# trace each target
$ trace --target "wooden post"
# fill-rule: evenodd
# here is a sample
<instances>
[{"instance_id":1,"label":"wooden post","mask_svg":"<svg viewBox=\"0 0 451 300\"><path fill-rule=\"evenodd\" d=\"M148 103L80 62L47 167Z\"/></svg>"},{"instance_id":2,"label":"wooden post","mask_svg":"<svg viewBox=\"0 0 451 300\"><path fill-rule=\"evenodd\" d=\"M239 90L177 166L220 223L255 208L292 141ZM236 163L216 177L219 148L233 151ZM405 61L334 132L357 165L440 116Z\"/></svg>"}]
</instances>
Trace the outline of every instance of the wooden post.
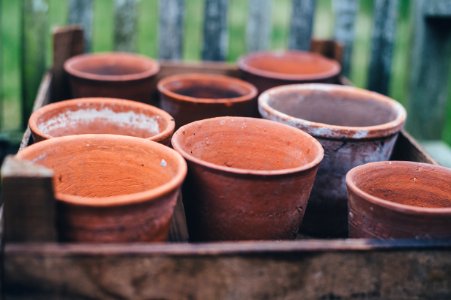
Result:
<instances>
[{"instance_id":1,"label":"wooden post","mask_svg":"<svg viewBox=\"0 0 451 300\"><path fill-rule=\"evenodd\" d=\"M178 60L182 58L183 48L183 39L184 29L183 31L185 8L185 0L159 0L159 58L169 60Z\"/></svg>"},{"instance_id":2,"label":"wooden post","mask_svg":"<svg viewBox=\"0 0 451 300\"><path fill-rule=\"evenodd\" d=\"M343 44L344 50L342 68L342 75L349 76L351 68L352 50L353 49L354 35L355 31L354 28L358 7L358 0L335 0L332 2L335 14L335 22L334 31L335 40Z\"/></svg>"},{"instance_id":3,"label":"wooden post","mask_svg":"<svg viewBox=\"0 0 451 300\"><path fill-rule=\"evenodd\" d=\"M48 0L24 0L22 10L22 42L21 65L22 106L22 121L23 127L27 127L28 119L32 111L33 103L37 91L46 67L46 39L48 35L48 25L47 21L48 5Z\"/></svg>"},{"instance_id":4,"label":"wooden post","mask_svg":"<svg viewBox=\"0 0 451 300\"><path fill-rule=\"evenodd\" d=\"M228 0L205 0L203 32L202 60L213 61L225 61L227 54L228 43L227 26L227 20Z\"/></svg>"},{"instance_id":5,"label":"wooden post","mask_svg":"<svg viewBox=\"0 0 451 300\"><path fill-rule=\"evenodd\" d=\"M135 52L136 48L137 26L136 27L137 13L137 0L115 0L115 4L114 43L115 50L120 51L131 52Z\"/></svg>"},{"instance_id":6,"label":"wooden post","mask_svg":"<svg viewBox=\"0 0 451 300\"><path fill-rule=\"evenodd\" d=\"M393 52L396 34L396 25L399 2L398 0L376 0L374 3L374 15L371 50L371 56L368 73L368 89L384 94L388 94L390 82Z\"/></svg>"},{"instance_id":7,"label":"wooden post","mask_svg":"<svg viewBox=\"0 0 451 300\"><path fill-rule=\"evenodd\" d=\"M269 41L271 25L271 0L249 0L248 4L249 8L249 16L247 24L246 35L247 51L251 52L268 49L269 45Z\"/></svg>"},{"instance_id":8,"label":"wooden post","mask_svg":"<svg viewBox=\"0 0 451 300\"><path fill-rule=\"evenodd\" d=\"M448 1L436 0L418 0L414 2L414 15L412 53L410 67L408 123L408 129L417 139L441 139L445 121L446 110L445 110L449 87L447 86L448 82L451 61L450 57L451 51L451 3Z\"/></svg>"},{"instance_id":9,"label":"wooden post","mask_svg":"<svg viewBox=\"0 0 451 300\"><path fill-rule=\"evenodd\" d=\"M77 24L81 26L84 31L85 45L85 51L88 52L91 50L92 35L93 29L93 0L69 0L69 24Z\"/></svg>"},{"instance_id":10,"label":"wooden post","mask_svg":"<svg viewBox=\"0 0 451 300\"><path fill-rule=\"evenodd\" d=\"M289 43L288 47L291 49L295 49L307 51L310 49L313 27L313 22L315 10L315 0L292 0L292 12L290 26Z\"/></svg>"}]
</instances>

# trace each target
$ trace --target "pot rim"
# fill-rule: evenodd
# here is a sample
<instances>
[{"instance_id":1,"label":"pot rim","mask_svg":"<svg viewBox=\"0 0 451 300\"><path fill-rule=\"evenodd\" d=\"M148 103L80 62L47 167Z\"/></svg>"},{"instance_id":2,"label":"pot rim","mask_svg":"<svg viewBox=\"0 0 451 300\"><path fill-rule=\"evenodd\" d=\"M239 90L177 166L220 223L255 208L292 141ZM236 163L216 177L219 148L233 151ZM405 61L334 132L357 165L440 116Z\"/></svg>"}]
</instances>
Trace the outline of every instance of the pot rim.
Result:
<instances>
[{"instance_id":1,"label":"pot rim","mask_svg":"<svg viewBox=\"0 0 451 300\"><path fill-rule=\"evenodd\" d=\"M16 159L27 160L23 157L28 154L51 147L58 147L59 144L75 140L82 142L88 142L102 140L107 140L117 144L118 142L129 143L155 149L159 152L172 156L176 162L179 169L173 177L167 182L157 187L142 192L104 197L84 197L67 194L54 191L55 198L60 201L74 205L94 207L112 207L139 204L150 201L154 201L158 198L172 192L176 191L181 185L187 173L187 166L186 162L182 156L174 150L159 143L145 139L129 136L106 134L85 134L83 135L77 135L58 137L36 143L23 149L16 154Z\"/></svg>"},{"instance_id":2,"label":"pot rim","mask_svg":"<svg viewBox=\"0 0 451 300\"><path fill-rule=\"evenodd\" d=\"M287 51L258 51L239 57L237 64L240 70L262 77L287 81L303 81L322 80L340 75L341 69L341 65L336 61L328 58L316 53L304 51L289 50ZM255 67L248 64L248 60L260 56L266 57L285 56L283 55L311 56L309 57L319 59L330 65L329 70L312 74L289 74L263 70Z\"/></svg>"},{"instance_id":3,"label":"pot rim","mask_svg":"<svg viewBox=\"0 0 451 300\"><path fill-rule=\"evenodd\" d=\"M258 106L260 114L265 118L279 122L289 124L289 125L305 131L315 137L319 138L342 139L352 139L356 140L378 138L392 135L397 133L403 128L406 118L406 111L402 105L396 101L384 95L356 87L333 84L317 83L311 84L296 84L280 86L269 89L260 95L258 101ZM292 116L277 110L269 104L271 96L275 94L291 92L297 92L300 91L323 91L329 93L336 91L340 91L360 96L364 98L373 100L391 108L396 114L396 118L391 121L376 125L368 126L342 126L310 121Z\"/></svg>"},{"instance_id":4,"label":"pot rim","mask_svg":"<svg viewBox=\"0 0 451 300\"><path fill-rule=\"evenodd\" d=\"M163 130L153 136L144 138L157 142L162 141L171 136L175 128L175 123L174 119L170 114L163 110L154 106L147 104L131 100L117 98L101 97L88 97L84 98L76 98L53 103L44 106L33 112L29 119L28 124L32 133L43 139L57 138L41 131L38 126L38 119L42 116L51 111L66 107L77 106L82 103L100 103L107 106L112 105L119 105L127 107L130 107L130 111L140 110L155 113L155 115L163 118L167 125Z\"/></svg>"},{"instance_id":5,"label":"pot rim","mask_svg":"<svg viewBox=\"0 0 451 300\"><path fill-rule=\"evenodd\" d=\"M171 140L173 148L177 151L187 160L210 169L223 172L243 175L266 176L286 175L305 171L313 168L320 164L324 155L324 151L322 146L315 138L304 132L284 124L262 119L246 117L234 117L226 116L224 117L218 117L200 120L185 125L179 128L174 134ZM200 123L203 123L207 121L212 121L219 122L226 119L244 119L253 122L267 122L271 124L271 126L278 126L297 134L304 136L317 148L318 154L312 161L295 168L288 168L276 170L257 170L229 167L205 161L190 154L180 145L179 137L186 128L196 126Z\"/></svg>"},{"instance_id":6,"label":"pot rim","mask_svg":"<svg viewBox=\"0 0 451 300\"><path fill-rule=\"evenodd\" d=\"M121 82L143 80L141 79L149 78L157 74L160 70L160 65L157 61L143 55L125 52L101 52L97 53L87 53L74 56L65 61L64 66L65 71L72 76L83 79L96 81L111 82ZM117 59L124 58L138 60L142 66L143 65L147 64L148 68L144 71L131 74L117 75L101 75L82 71L74 67L75 64L81 61L87 61L98 57L114 57Z\"/></svg>"},{"instance_id":7,"label":"pot rim","mask_svg":"<svg viewBox=\"0 0 451 300\"><path fill-rule=\"evenodd\" d=\"M346 175L346 184L348 188L348 194L350 190L365 201L373 204L377 206L393 210L399 212L409 214L438 215L444 215L451 216L451 207L445 208L440 208L422 207L392 202L376 196L374 196L360 189L355 182L354 178L360 174L364 170L370 170L374 167L378 167L383 166L387 168L392 168L398 166L406 166L410 168L419 167L426 168L432 171L439 170L448 174L451 179L451 169L436 165L424 163L405 161L383 161L379 162L372 162L352 168Z\"/></svg>"},{"instance_id":8,"label":"pot rim","mask_svg":"<svg viewBox=\"0 0 451 300\"><path fill-rule=\"evenodd\" d=\"M234 77L216 74L194 73L171 75L160 80L157 85L158 91L162 94L174 100L184 102L211 104L219 104L236 103L250 101L256 97L258 92L256 87L250 83ZM207 80L221 83L225 82L228 84L235 84L245 89L247 93L239 97L227 98L197 98L176 93L166 87L167 85L175 81L182 81L184 80Z\"/></svg>"}]
</instances>

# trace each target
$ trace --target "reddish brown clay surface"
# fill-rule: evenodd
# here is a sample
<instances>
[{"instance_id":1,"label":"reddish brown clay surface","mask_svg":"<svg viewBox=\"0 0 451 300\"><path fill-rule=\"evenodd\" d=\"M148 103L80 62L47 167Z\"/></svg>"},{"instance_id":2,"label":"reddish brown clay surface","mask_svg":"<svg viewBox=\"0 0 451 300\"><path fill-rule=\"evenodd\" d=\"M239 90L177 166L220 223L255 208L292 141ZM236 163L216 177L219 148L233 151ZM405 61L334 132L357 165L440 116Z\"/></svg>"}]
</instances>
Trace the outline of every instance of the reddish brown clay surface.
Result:
<instances>
[{"instance_id":1,"label":"reddish brown clay surface","mask_svg":"<svg viewBox=\"0 0 451 300\"><path fill-rule=\"evenodd\" d=\"M32 145L19 152L16 157L50 168L54 171L54 181L55 195L58 205L58 230L61 241L101 242L166 241L170 222L180 187L186 174L186 163L180 155L170 148L149 140L133 137L114 135L75 135L54 138Z\"/></svg>"},{"instance_id":2,"label":"reddish brown clay surface","mask_svg":"<svg viewBox=\"0 0 451 300\"><path fill-rule=\"evenodd\" d=\"M225 116L241 116L254 117L258 116L257 103L257 91L254 86L241 80L227 76L210 74L193 74L175 75L165 78L158 83L158 87L161 97L161 107L175 118L177 127L184 125L191 122L212 117Z\"/></svg>"},{"instance_id":3,"label":"reddish brown clay surface","mask_svg":"<svg viewBox=\"0 0 451 300\"><path fill-rule=\"evenodd\" d=\"M183 197L190 236L195 241L220 240L242 240L291 239L295 238L304 213L318 166L323 156L323 150L320 144L309 135L285 125L261 119L238 117L220 117L193 122L182 127L175 132L172 141L173 147L187 159L189 172L183 192Z\"/></svg>"},{"instance_id":4,"label":"reddish brown clay surface","mask_svg":"<svg viewBox=\"0 0 451 300\"><path fill-rule=\"evenodd\" d=\"M259 110L263 117L301 129L318 139L324 148L325 156L320 166L301 230L304 234L323 237L347 237L347 199L345 181L345 175L353 167L369 162L387 160L389 159L399 131L403 126L406 116L404 108L398 103L382 95L357 88L326 84L302 84L273 88L263 93L259 99Z\"/></svg>"},{"instance_id":5,"label":"reddish brown clay surface","mask_svg":"<svg viewBox=\"0 0 451 300\"><path fill-rule=\"evenodd\" d=\"M85 54L76 56L66 61L64 65L65 71L69 74L73 98L94 97L106 97L128 99L149 103L152 91L152 82L160 68L157 62L147 57L135 54L119 53Z\"/></svg>"},{"instance_id":6,"label":"reddish brown clay surface","mask_svg":"<svg viewBox=\"0 0 451 300\"><path fill-rule=\"evenodd\" d=\"M238 61L238 65L241 71L243 79L255 85L260 93L270 88L281 85L300 83L322 82L323 83L336 83L340 74L341 68L338 62L324 57L318 54L314 53L291 50L286 52L255 52L242 57Z\"/></svg>"},{"instance_id":7,"label":"reddish brown clay surface","mask_svg":"<svg viewBox=\"0 0 451 300\"><path fill-rule=\"evenodd\" d=\"M29 126L31 130L35 141L41 141L50 138L69 135L88 134L111 134L126 135L150 139L168 145L176 124L173 119L169 114L162 110L152 106L128 100L108 98L80 98L51 104L44 106L33 113L29 120Z\"/></svg>"},{"instance_id":8,"label":"reddish brown clay surface","mask_svg":"<svg viewBox=\"0 0 451 300\"><path fill-rule=\"evenodd\" d=\"M422 239L433 238L437 239L444 238L451 238L451 170L443 167L421 163L392 161L388 162L370 163L352 169L347 175L346 180L349 197L349 236L355 238L377 238L381 239L398 238L411 238Z\"/></svg>"}]
</instances>

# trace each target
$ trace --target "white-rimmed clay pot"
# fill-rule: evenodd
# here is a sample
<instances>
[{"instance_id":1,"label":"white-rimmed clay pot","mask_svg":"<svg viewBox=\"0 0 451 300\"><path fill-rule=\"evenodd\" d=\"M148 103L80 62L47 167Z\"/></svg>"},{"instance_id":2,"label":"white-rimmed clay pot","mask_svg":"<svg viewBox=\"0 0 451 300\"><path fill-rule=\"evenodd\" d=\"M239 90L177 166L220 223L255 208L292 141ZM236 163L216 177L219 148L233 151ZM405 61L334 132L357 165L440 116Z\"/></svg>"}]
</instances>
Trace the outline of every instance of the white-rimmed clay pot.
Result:
<instances>
[{"instance_id":1,"label":"white-rimmed clay pot","mask_svg":"<svg viewBox=\"0 0 451 300\"><path fill-rule=\"evenodd\" d=\"M346 179L349 197L349 236L353 238L377 238L381 239L402 238L429 239L451 239L451 169L429 164L410 162L392 161L394 162L384 162L370 163L354 168L348 172Z\"/></svg>"},{"instance_id":2,"label":"white-rimmed clay pot","mask_svg":"<svg viewBox=\"0 0 451 300\"><path fill-rule=\"evenodd\" d=\"M325 157L320 166L301 230L304 234L325 237L347 237L347 199L345 181L345 174L354 167L369 162L388 160L390 156L398 134L404 124L406 116L405 109L397 102L385 96L365 90L353 87L328 84L301 84L277 87L264 92L259 98L259 111L264 118L287 124L307 132L320 141L325 151Z\"/></svg>"},{"instance_id":3,"label":"white-rimmed clay pot","mask_svg":"<svg viewBox=\"0 0 451 300\"><path fill-rule=\"evenodd\" d=\"M153 106L129 100L108 98L80 98L78 99L68 100L55 103L44 106L34 112L29 119L29 126L35 141L40 141L51 138L69 135L88 134L111 134L126 135L144 138L165 144L169 144L170 139L175 127L175 123L173 119L169 114L162 110Z\"/></svg>"},{"instance_id":4,"label":"white-rimmed clay pot","mask_svg":"<svg viewBox=\"0 0 451 300\"><path fill-rule=\"evenodd\" d=\"M28 160L53 170L55 195L57 203L57 228L60 241L91 242L138 242L163 241L167 239L169 227L179 190L187 171L186 162L177 152L166 146L141 138L116 135L76 135L52 138L32 145L20 151L17 155L17 159Z\"/></svg>"},{"instance_id":5,"label":"white-rimmed clay pot","mask_svg":"<svg viewBox=\"0 0 451 300\"><path fill-rule=\"evenodd\" d=\"M172 139L172 146L188 161L189 173L183 192L183 199L186 212L190 238L195 241L228 240L253 240L292 239L296 237L305 209L318 166L323 156L323 150L320 144L308 134L285 125L261 119L240 117L218 117L189 123L176 131Z\"/></svg>"}]
</instances>

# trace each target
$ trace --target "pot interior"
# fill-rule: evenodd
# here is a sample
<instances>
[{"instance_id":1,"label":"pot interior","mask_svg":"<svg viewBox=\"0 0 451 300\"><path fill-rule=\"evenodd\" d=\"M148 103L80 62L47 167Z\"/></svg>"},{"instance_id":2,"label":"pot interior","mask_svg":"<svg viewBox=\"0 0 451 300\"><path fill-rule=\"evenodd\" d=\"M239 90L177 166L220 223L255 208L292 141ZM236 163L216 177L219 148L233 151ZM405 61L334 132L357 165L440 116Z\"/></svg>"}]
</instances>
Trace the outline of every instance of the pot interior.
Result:
<instances>
[{"instance_id":1,"label":"pot interior","mask_svg":"<svg viewBox=\"0 0 451 300\"><path fill-rule=\"evenodd\" d=\"M318 90L298 91L300 90L291 90L277 93L272 93L269 99L268 104L275 109L283 113L299 119L303 119L308 121L338 126L359 127L374 126L384 124L393 121L397 118L398 114L394 107L387 102L379 101L369 96L363 96L360 94L353 94L347 91L335 90L326 91Z\"/></svg>"},{"instance_id":2,"label":"pot interior","mask_svg":"<svg viewBox=\"0 0 451 300\"><path fill-rule=\"evenodd\" d=\"M187 153L196 158L219 166L249 170L261 170L265 171L298 168L315 160L321 152L320 147L311 137L297 130L274 122L248 118L229 118L215 118L193 123L183 127L179 131L177 144Z\"/></svg>"},{"instance_id":3,"label":"pot interior","mask_svg":"<svg viewBox=\"0 0 451 300\"><path fill-rule=\"evenodd\" d=\"M91 55L82 57L71 64L72 68L80 72L101 76L120 76L138 74L148 71L156 67L153 64L146 60L138 57L116 54L118 55Z\"/></svg>"},{"instance_id":4,"label":"pot interior","mask_svg":"<svg viewBox=\"0 0 451 300\"><path fill-rule=\"evenodd\" d=\"M359 172L355 173L352 179L357 188L375 197L392 202L400 204L420 207L437 208L447 208L451 207L451 172L441 169L414 163L405 164L389 163L360 169Z\"/></svg>"}]
</instances>

